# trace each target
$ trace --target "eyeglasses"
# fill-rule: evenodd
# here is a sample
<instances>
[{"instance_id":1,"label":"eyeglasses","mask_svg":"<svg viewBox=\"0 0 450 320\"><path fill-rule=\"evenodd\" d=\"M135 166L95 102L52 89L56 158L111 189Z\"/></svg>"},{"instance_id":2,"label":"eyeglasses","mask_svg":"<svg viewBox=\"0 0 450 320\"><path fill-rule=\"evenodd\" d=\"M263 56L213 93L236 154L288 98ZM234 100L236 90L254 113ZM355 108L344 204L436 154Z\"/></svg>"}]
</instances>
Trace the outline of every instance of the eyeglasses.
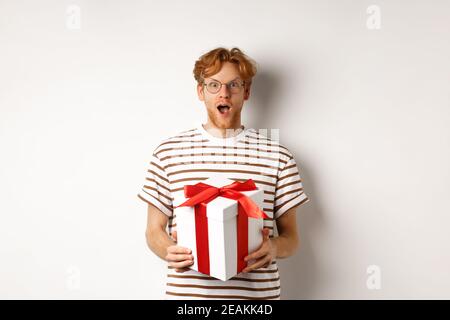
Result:
<instances>
[{"instance_id":1,"label":"eyeglasses","mask_svg":"<svg viewBox=\"0 0 450 320\"><path fill-rule=\"evenodd\" d=\"M215 94L219 92L224 84L216 80L211 80L211 81L207 83L203 82L203 86L206 86L207 91L211 93L211 94ZM234 80L227 83L225 84L232 94L233 93L239 93L245 85L245 81L242 81Z\"/></svg>"}]
</instances>

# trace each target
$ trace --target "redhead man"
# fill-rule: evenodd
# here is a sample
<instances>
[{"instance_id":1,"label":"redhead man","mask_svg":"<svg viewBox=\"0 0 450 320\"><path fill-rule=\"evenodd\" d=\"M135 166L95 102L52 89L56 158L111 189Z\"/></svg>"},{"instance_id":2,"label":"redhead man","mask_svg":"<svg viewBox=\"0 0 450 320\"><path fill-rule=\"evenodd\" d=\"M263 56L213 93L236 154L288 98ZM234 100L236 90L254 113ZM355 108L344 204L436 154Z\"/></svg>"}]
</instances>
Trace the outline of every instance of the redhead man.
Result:
<instances>
[{"instance_id":1,"label":"redhead man","mask_svg":"<svg viewBox=\"0 0 450 320\"><path fill-rule=\"evenodd\" d=\"M194 72L199 100L206 106L207 120L205 124L200 122L191 128L164 140L154 149L146 175L144 185L137 196L148 204L148 219L146 233L147 244L151 250L168 264L166 291L166 299L280 299L281 289L277 260L293 255L299 246L299 238L296 220L296 208L310 200L303 190L302 182L297 165L291 152L277 141L269 138L252 128L245 127L241 121L241 112L245 101L249 99L252 80L256 73L256 63L237 48L228 49L219 47L202 55L195 63ZM190 248L185 248L177 245L176 217L173 213L174 199L183 195L183 185L198 183L218 173L231 180L238 181L253 180L258 188L264 190L264 205L262 209L269 218L264 218L263 239L262 245L255 252L250 252L246 259L251 261L243 271L227 281L219 280L189 268L195 259ZM278 234L273 233L275 226Z\"/></svg>"}]
</instances>

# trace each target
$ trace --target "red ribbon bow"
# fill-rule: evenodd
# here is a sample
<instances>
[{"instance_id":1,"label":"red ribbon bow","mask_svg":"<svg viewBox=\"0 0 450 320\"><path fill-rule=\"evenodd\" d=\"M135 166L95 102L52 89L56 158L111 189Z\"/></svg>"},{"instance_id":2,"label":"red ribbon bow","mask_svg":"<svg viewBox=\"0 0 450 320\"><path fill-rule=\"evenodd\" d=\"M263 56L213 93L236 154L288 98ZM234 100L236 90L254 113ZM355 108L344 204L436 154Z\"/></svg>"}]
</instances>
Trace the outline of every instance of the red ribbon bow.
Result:
<instances>
[{"instance_id":1,"label":"red ribbon bow","mask_svg":"<svg viewBox=\"0 0 450 320\"><path fill-rule=\"evenodd\" d=\"M242 183L237 181L225 186L218 188L201 182L194 185L188 185L184 186L184 191L185 197L190 199L175 207L188 206L195 206L195 212L196 239L197 251L198 271L210 275L209 256L208 226L206 213L207 204L216 198L220 196L238 201L237 234L237 246L238 250L237 269L237 273L241 272L246 266L244 259L248 254L248 217L257 218L269 218L251 199L239 191L247 191L258 190L252 179L249 179Z\"/></svg>"}]
</instances>

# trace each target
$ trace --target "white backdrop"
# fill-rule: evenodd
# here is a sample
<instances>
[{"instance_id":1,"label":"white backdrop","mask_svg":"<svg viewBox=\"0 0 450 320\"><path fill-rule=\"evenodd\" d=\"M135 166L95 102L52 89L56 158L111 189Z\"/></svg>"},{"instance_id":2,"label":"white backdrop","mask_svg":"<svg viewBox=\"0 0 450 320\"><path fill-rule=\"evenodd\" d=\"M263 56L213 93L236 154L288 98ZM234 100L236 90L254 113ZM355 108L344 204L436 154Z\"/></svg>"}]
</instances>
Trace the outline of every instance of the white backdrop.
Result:
<instances>
[{"instance_id":1,"label":"white backdrop","mask_svg":"<svg viewBox=\"0 0 450 320\"><path fill-rule=\"evenodd\" d=\"M216 46L238 47L259 63L250 101L244 106L243 124L249 127L280 129L280 141L292 151L300 167L306 191L312 201L299 209L298 218L302 247L296 256L280 261L282 298L311 299L450 298L450 205L449 201L450 179L450 61L450 3L446 1L316 1L90 1L12 1L0 1L0 298L72 299L87 298L156 299L163 298L166 264L150 252L145 242L146 205L136 195L142 183L150 154L160 140L207 119L203 104L197 99L192 71L196 58Z\"/></svg>"}]
</instances>

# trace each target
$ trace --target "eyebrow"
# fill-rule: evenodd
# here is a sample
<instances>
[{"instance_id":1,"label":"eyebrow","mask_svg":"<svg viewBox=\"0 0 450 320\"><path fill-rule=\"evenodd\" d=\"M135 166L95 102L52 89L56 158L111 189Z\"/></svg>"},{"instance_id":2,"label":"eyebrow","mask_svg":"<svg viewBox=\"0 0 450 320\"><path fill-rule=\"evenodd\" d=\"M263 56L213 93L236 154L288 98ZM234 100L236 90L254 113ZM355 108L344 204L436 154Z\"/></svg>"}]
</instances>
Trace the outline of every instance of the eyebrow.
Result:
<instances>
[{"instance_id":1,"label":"eyebrow","mask_svg":"<svg viewBox=\"0 0 450 320\"><path fill-rule=\"evenodd\" d=\"M231 82L237 80L235 79L240 79L241 80L239 76L227 82ZM216 79L212 78L210 79L214 80L218 82L222 82Z\"/></svg>"}]
</instances>

